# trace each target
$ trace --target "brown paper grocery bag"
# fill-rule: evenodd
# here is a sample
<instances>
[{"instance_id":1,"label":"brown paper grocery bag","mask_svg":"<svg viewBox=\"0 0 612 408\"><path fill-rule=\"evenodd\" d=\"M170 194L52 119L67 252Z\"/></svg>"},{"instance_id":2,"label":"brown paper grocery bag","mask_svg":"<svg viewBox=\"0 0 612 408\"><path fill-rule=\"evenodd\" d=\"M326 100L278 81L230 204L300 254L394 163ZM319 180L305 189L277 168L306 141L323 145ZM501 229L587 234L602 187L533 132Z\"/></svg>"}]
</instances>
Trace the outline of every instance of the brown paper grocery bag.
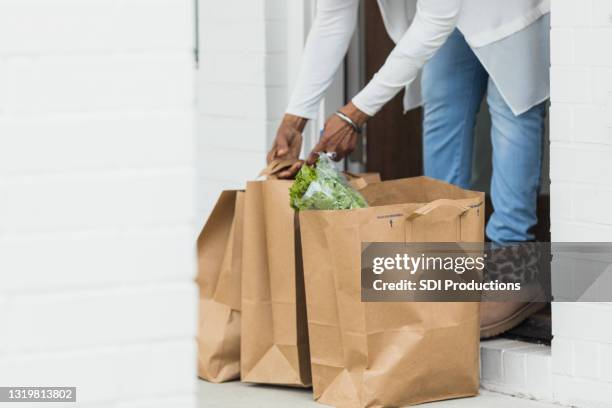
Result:
<instances>
[{"instance_id":1,"label":"brown paper grocery bag","mask_svg":"<svg viewBox=\"0 0 612 408\"><path fill-rule=\"evenodd\" d=\"M198 340L198 372L200 377L211 382L221 382L240 378L240 294L242 259L242 235L244 193L239 191L223 191L220 196L207 222L198 239L198 272L197 281L200 291Z\"/></svg>"},{"instance_id":2,"label":"brown paper grocery bag","mask_svg":"<svg viewBox=\"0 0 612 408\"><path fill-rule=\"evenodd\" d=\"M243 261L245 270L242 282L242 303L241 380L247 382L301 386L309 386L311 382L308 349L308 340L301 266L301 259L296 251L300 247L296 240L294 212L289 203L288 191L292 182L285 179L247 182L245 198L245 211Z\"/></svg>"},{"instance_id":3,"label":"brown paper grocery bag","mask_svg":"<svg viewBox=\"0 0 612 408\"><path fill-rule=\"evenodd\" d=\"M295 161L272 162L261 174L268 176L268 180L248 182L245 197L245 206L242 296L241 380L247 382L273 384L301 387L311 386L310 364L300 238L295 212L289 205L289 191L292 181L275 179L274 175ZM356 175L349 178L360 186L368 183ZM380 180L377 175L368 175L368 181Z\"/></svg>"},{"instance_id":4,"label":"brown paper grocery bag","mask_svg":"<svg viewBox=\"0 0 612 408\"><path fill-rule=\"evenodd\" d=\"M482 242L484 237L484 197L482 193L468 191L425 177L371 184L360 191L372 207L346 211L305 211L300 213L300 224L308 316L314 397L319 402L337 407L400 407L431 401L475 395L478 391L479 345L479 305L475 303L427 303L423 302L361 303L361 242Z\"/></svg>"},{"instance_id":5,"label":"brown paper grocery bag","mask_svg":"<svg viewBox=\"0 0 612 408\"><path fill-rule=\"evenodd\" d=\"M380 174L372 172L368 173L358 173L344 172L344 176L345 175L350 185L355 189L360 190L366 186L366 185L375 183L381 181Z\"/></svg>"}]
</instances>

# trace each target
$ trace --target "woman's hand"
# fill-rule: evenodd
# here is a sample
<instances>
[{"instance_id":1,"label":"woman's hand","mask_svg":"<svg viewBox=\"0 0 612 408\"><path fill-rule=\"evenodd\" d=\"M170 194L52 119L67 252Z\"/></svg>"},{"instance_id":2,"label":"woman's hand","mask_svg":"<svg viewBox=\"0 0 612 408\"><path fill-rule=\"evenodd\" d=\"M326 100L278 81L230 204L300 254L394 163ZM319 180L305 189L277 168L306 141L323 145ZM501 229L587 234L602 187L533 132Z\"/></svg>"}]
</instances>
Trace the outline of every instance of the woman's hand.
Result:
<instances>
[{"instance_id":1,"label":"woman's hand","mask_svg":"<svg viewBox=\"0 0 612 408\"><path fill-rule=\"evenodd\" d=\"M344 158L354 150L357 142L357 131L348 123L336 115L332 115L327 120L321 137L317 145L314 147L307 160L308 165L313 165L316 161L320 152L335 153L333 159L338 161ZM360 128L364 125L369 118L366 114L362 112L351 102L346 105L339 111L347 116Z\"/></svg>"},{"instance_id":2,"label":"woman's hand","mask_svg":"<svg viewBox=\"0 0 612 408\"><path fill-rule=\"evenodd\" d=\"M289 114L285 114L277 131L276 137L272 147L267 156L268 163L276 159L299 159L302 143L302 133L307 122L307 119L297 116ZM288 169L281 172L277 175L280 178L292 178L299 170L304 161L298 161Z\"/></svg>"}]
</instances>

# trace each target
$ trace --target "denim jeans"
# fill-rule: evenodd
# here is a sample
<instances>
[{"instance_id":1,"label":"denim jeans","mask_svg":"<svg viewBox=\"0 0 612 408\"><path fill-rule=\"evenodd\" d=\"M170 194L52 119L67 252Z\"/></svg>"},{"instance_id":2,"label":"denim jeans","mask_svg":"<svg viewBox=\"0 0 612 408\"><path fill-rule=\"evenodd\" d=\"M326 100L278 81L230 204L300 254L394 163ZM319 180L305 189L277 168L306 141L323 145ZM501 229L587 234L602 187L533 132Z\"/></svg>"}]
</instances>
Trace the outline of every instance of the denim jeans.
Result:
<instances>
[{"instance_id":1,"label":"denim jeans","mask_svg":"<svg viewBox=\"0 0 612 408\"><path fill-rule=\"evenodd\" d=\"M486 229L487 236L493 241L499 243L533 240L532 228L537 222L537 199L540 181L541 159L546 103L539 104L521 115L515 116L490 77L459 31L455 30L446 43L426 65L423 72L422 83L424 103L424 169L426 175L466 188L470 188L474 128L478 111L485 94L491 115L492 168L491 197L494 210Z\"/></svg>"}]
</instances>

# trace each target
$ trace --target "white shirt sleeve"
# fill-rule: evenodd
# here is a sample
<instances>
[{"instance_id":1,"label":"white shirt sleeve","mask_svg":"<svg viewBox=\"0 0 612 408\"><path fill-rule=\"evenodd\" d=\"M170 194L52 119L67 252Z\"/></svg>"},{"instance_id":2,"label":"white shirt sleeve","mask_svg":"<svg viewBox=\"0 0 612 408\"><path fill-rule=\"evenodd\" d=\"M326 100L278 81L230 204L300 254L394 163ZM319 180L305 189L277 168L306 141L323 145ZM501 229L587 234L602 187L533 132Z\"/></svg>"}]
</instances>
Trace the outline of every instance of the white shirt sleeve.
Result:
<instances>
[{"instance_id":1,"label":"white shirt sleeve","mask_svg":"<svg viewBox=\"0 0 612 408\"><path fill-rule=\"evenodd\" d=\"M461 8L462 0L418 0L415 17L411 25L391 53L381 68L363 90L353 98L352 102L360 110L370 116L374 115L403 88L415 80L420 70L424 65L445 42L456 26Z\"/></svg>"},{"instance_id":2,"label":"white shirt sleeve","mask_svg":"<svg viewBox=\"0 0 612 408\"><path fill-rule=\"evenodd\" d=\"M363 90L352 99L353 103L362 111L370 116L375 114L402 89L414 80L425 63L445 42L456 26L463 0L417 0L417 12L411 25L388 57L385 63ZM286 112L298 116L312 119L317 116L319 103L330 84L346 53L357 22L359 0L319 0L315 19L305 46L300 72Z\"/></svg>"},{"instance_id":3,"label":"white shirt sleeve","mask_svg":"<svg viewBox=\"0 0 612 408\"><path fill-rule=\"evenodd\" d=\"M317 12L304 49L300 71L286 112L298 116L310 119L316 118L319 104L325 92L330 85L348 49L351 38L357 23L359 0L317 0Z\"/></svg>"}]
</instances>

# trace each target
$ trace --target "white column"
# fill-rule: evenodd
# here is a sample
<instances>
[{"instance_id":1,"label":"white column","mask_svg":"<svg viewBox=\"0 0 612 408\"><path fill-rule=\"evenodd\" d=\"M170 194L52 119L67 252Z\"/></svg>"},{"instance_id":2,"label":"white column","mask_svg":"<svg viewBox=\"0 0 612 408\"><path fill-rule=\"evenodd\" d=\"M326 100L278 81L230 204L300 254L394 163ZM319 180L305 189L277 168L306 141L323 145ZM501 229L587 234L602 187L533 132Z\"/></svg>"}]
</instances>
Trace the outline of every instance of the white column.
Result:
<instances>
[{"instance_id":1,"label":"white column","mask_svg":"<svg viewBox=\"0 0 612 408\"><path fill-rule=\"evenodd\" d=\"M0 2L0 384L4 386L77 386L77 403L93 407L126 406L193 407L195 403L195 353L194 344L197 298L194 276L193 232L194 206L193 4L191 0L53 1L22 0Z\"/></svg>"},{"instance_id":2,"label":"white column","mask_svg":"<svg viewBox=\"0 0 612 408\"><path fill-rule=\"evenodd\" d=\"M551 81L552 90L551 133L551 216L553 241L563 242L582 241L612 241L612 173L610 163L612 156L612 54L609 49L612 42L612 2L607 0L552 0L552 56ZM552 346L554 395L557 401L580 406L608 406L612 399L612 305L588 303L554 303L553 308L553 330L554 338Z\"/></svg>"}]
</instances>

